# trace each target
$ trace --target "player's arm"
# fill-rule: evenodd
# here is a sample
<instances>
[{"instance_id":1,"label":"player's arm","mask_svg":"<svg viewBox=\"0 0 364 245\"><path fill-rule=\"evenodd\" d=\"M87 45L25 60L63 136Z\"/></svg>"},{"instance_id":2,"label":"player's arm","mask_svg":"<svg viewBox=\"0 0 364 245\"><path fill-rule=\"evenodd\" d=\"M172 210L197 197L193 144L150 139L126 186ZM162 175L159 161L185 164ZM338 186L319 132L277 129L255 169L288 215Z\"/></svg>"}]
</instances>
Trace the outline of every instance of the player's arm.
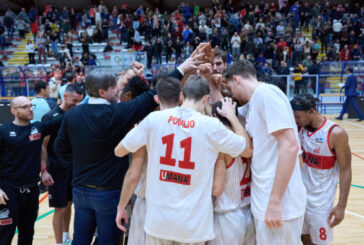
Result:
<instances>
[{"instance_id":1,"label":"player's arm","mask_svg":"<svg viewBox=\"0 0 364 245\"><path fill-rule=\"evenodd\" d=\"M278 161L276 169L275 177L273 185L271 192L269 201L265 216L265 222L268 228L279 228L282 224L282 215L281 217L282 209L282 199L286 190L292 174L294 170L296 162L299 149L299 145L295 136L294 129L289 128L287 129L283 129L273 132L272 134L277 141L279 145Z\"/></svg>"},{"instance_id":2,"label":"player's arm","mask_svg":"<svg viewBox=\"0 0 364 245\"><path fill-rule=\"evenodd\" d=\"M115 156L119 157L123 157L129 154L131 152L127 150L123 145L122 141L121 140L114 150Z\"/></svg>"},{"instance_id":3,"label":"player's arm","mask_svg":"<svg viewBox=\"0 0 364 245\"><path fill-rule=\"evenodd\" d=\"M253 153L251 141L249 136L242 125L241 124L235 112L236 110L236 102L233 102L231 98L225 97L227 98L225 98L221 100L222 104L222 108L221 109L217 108L218 113L222 116L226 117L229 121L230 122L235 133L245 138L246 145L245 150L239 155L246 158L251 158Z\"/></svg>"},{"instance_id":4,"label":"player's arm","mask_svg":"<svg viewBox=\"0 0 364 245\"><path fill-rule=\"evenodd\" d=\"M42 146L41 157L41 179L44 186L49 186L53 184L54 184L54 182L52 176L48 173L47 168L47 148L50 138L50 136L46 136L44 139Z\"/></svg>"},{"instance_id":5,"label":"player's arm","mask_svg":"<svg viewBox=\"0 0 364 245\"><path fill-rule=\"evenodd\" d=\"M339 199L337 204L330 213L328 221L331 228L341 223L344 218L346 206L350 188L352 176L351 161L351 149L350 149L348 136L345 130L338 126L337 126L332 129L330 136L330 144L335 152L340 170L340 174L339 179L340 182L339 186L340 190Z\"/></svg>"},{"instance_id":6,"label":"player's arm","mask_svg":"<svg viewBox=\"0 0 364 245\"><path fill-rule=\"evenodd\" d=\"M225 154L221 153L219 153L215 166L213 183L212 196L217 197L218 197L223 193L224 189L225 182L226 176L226 167Z\"/></svg>"},{"instance_id":7,"label":"player's arm","mask_svg":"<svg viewBox=\"0 0 364 245\"><path fill-rule=\"evenodd\" d=\"M134 192L139 182L142 172L143 166L145 162L147 152L145 146L134 153L132 159L131 164L125 176L122 189L121 196L119 201L116 222L119 229L125 232L126 228L123 226L122 222L123 218L127 224L128 222L128 215L126 209L126 207Z\"/></svg>"}]
</instances>

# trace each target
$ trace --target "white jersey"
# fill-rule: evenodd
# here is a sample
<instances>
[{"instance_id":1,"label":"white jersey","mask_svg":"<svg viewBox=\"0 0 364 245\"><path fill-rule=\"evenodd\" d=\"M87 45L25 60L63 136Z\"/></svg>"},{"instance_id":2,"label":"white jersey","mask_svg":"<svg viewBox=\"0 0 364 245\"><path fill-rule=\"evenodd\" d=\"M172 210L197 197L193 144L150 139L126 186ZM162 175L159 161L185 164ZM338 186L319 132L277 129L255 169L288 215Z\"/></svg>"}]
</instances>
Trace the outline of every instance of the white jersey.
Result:
<instances>
[{"instance_id":1,"label":"white jersey","mask_svg":"<svg viewBox=\"0 0 364 245\"><path fill-rule=\"evenodd\" d=\"M191 109L183 108L175 108L151 113L136 127L129 132L122 141L122 145L129 151L134 152L146 144L148 154L146 196L146 219L144 229L148 235L162 239L187 243L203 242L214 238L213 219L213 207L211 199L214 167L219 152L228 154L234 157L238 156L244 151L246 144L244 138L235 134L224 126L218 119L206 116Z\"/></svg>"},{"instance_id":2,"label":"white jersey","mask_svg":"<svg viewBox=\"0 0 364 245\"><path fill-rule=\"evenodd\" d=\"M146 181L146 178L147 164L146 162L143 167L142 172L139 183L138 184L134 192L136 196L142 199L145 199Z\"/></svg>"},{"instance_id":3,"label":"white jersey","mask_svg":"<svg viewBox=\"0 0 364 245\"><path fill-rule=\"evenodd\" d=\"M235 157L227 167L226 177L225 182L225 187L223 193L219 197L215 199L214 208L214 212L225 212L232 211L240 207L244 207L250 204L250 181L251 183L250 167L247 159L240 157Z\"/></svg>"},{"instance_id":4,"label":"white jersey","mask_svg":"<svg viewBox=\"0 0 364 245\"><path fill-rule=\"evenodd\" d=\"M265 213L268 205L272 188L276 174L276 170L278 161L279 147L278 142L272 134L273 133L283 129L293 129L299 143L297 128L291 106L286 96L280 89L275 86L266 84L260 84L254 92L249 102L249 109L246 128L252 139L254 150L251 168L252 175L251 196L251 209L255 219L264 220ZM299 163L299 158L297 153L296 163L285 193L282 200L282 220L287 220L297 218L304 215L306 204L306 191L302 181Z\"/></svg>"},{"instance_id":5,"label":"white jersey","mask_svg":"<svg viewBox=\"0 0 364 245\"><path fill-rule=\"evenodd\" d=\"M325 118L323 125L315 131L311 132L301 127L299 134L303 152L303 160L304 164L301 170L303 181L307 190L307 210L314 213L321 214L326 214L331 211L334 204L339 174L339 168L335 153L332 150L329 143L331 130L338 125Z\"/></svg>"}]
</instances>

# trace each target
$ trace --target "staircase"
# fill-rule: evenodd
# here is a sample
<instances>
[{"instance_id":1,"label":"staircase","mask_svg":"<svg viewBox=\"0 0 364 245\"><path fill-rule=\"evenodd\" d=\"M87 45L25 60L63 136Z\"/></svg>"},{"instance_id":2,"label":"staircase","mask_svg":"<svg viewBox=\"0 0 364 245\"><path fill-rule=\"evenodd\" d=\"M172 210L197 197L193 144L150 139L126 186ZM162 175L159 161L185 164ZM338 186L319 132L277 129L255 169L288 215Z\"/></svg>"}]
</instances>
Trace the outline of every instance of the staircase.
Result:
<instances>
[{"instance_id":1,"label":"staircase","mask_svg":"<svg viewBox=\"0 0 364 245\"><path fill-rule=\"evenodd\" d=\"M28 33L27 35L26 33L26 38L21 40L17 47L17 48L12 55L13 56L9 59L8 64L9 66L14 65L25 65L29 63L28 54L26 50L26 48L27 40L29 39L33 41L33 37L32 33Z\"/></svg>"}]
</instances>

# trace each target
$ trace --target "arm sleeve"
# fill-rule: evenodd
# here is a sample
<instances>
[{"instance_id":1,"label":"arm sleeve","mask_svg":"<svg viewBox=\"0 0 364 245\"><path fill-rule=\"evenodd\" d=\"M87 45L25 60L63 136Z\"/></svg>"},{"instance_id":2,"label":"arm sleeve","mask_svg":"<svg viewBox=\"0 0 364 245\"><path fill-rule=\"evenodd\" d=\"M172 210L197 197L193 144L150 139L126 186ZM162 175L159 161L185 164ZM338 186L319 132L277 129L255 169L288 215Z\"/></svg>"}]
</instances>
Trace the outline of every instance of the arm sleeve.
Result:
<instances>
[{"instance_id":1,"label":"arm sleeve","mask_svg":"<svg viewBox=\"0 0 364 245\"><path fill-rule=\"evenodd\" d=\"M283 97L279 96L276 91L272 91L268 93L260 93L260 98L256 100L260 103L258 110L261 115L265 120L266 128L268 133L271 134L282 129L294 128L289 114L293 112L289 104L289 106L286 105L290 102L285 102Z\"/></svg>"},{"instance_id":2,"label":"arm sleeve","mask_svg":"<svg viewBox=\"0 0 364 245\"><path fill-rule=\"evenodd\" d=\"M221 122L216 119L211 128L209 128L208 138L212 145L216 148L217 152L225 153L231 155L229 156L235 157L239 155L245 150L246 146L246 142L244 138L244 137L238 135L233 132L225 127Z\"/></svg>"},{"instance_id":3,"label":"arm sleeve","mask_svg":"<svg viewBox=\"0 0 364 245\"><path fill-rule=\"evenodd\" d=\"M63 116L61 115L58 116L51 119L47 117L42 116L41 126L43 138L44 137L48 135L57 133L58 130L62 122Z\"/></svg>"},{"instance_id":4,"label":"arm sleeve","mask_svg":"<svg viewBox=\"0 0 364 245\"><path fill-rule=\"evenodd\" d=\"M147 144L148 135L149 129L148 131L149 121L149 117L146 117L139 125L134 128L126 135L122 141L122 144L126 150L127 149L130 152L135 152L142 146Z\"/></svg>"},{"instance_id":5,"label":"arm sleeve","mask_svg":"<svg viewBox=\"0 0 364 245\"><path fill-rule=\"evenodd\" d=\"M55 140L54 145L54 151L57 156L62 160L63 159L71 159L72 153L72 148L69 140L69 136L67 130L67 122L68 120L67 115L66 115L61 125L61 127ZM61 161L62 163L66 162L70 162L68 161ZM66 167L68 166L63 166Z\"/></svg>"},{"instance_id":6,"label":"arm sleeve","mask_svg":"<svg viewBox=\"0 0 364 245\"><path fill-rule=\"evenodd\" d=\"M122 126L128 128L132 128L133 126L144 118L157 107L157 103L154 100L154 96L156 93L156 86L153 90L144 93L132 100L127 102L122 102L115 104L115 111L118 117L118 119L123 125Z\"/></svg>"}]
</instances>

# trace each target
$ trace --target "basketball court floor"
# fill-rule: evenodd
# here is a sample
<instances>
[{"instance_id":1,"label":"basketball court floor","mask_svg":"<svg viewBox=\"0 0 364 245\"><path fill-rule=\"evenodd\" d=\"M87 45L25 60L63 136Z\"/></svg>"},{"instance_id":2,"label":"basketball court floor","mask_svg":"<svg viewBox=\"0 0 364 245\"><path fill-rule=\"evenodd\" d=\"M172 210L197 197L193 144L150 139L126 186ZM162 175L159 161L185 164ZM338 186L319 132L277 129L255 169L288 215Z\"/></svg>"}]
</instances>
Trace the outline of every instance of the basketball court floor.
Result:
<instances>
[{"instance_id":1,"label":"basketball court floor","mask_svg":"<svg viewBox=\"0 0 364 245\"><path fill-rule=\"evenodd\" d=\"M354 120L346 120L342 121L338 121L336 122L348 131L352 153L352 171L353 175L351 188L344 221L334 229L334 240L333 245L346 245L350 244L355 245L364 245L364 122L359 123ZM52 227L53 209L48 207L48 195L43 193L40 197L40 206L38 219L35 225L34 245L46 245L55 244ZM15 236L12 244L17 244L17 236ZM73 232L73 220L71 220L71 226L70 231ZM331 115L327 118L332 119Z\"/></svg>"}]
</instances>

